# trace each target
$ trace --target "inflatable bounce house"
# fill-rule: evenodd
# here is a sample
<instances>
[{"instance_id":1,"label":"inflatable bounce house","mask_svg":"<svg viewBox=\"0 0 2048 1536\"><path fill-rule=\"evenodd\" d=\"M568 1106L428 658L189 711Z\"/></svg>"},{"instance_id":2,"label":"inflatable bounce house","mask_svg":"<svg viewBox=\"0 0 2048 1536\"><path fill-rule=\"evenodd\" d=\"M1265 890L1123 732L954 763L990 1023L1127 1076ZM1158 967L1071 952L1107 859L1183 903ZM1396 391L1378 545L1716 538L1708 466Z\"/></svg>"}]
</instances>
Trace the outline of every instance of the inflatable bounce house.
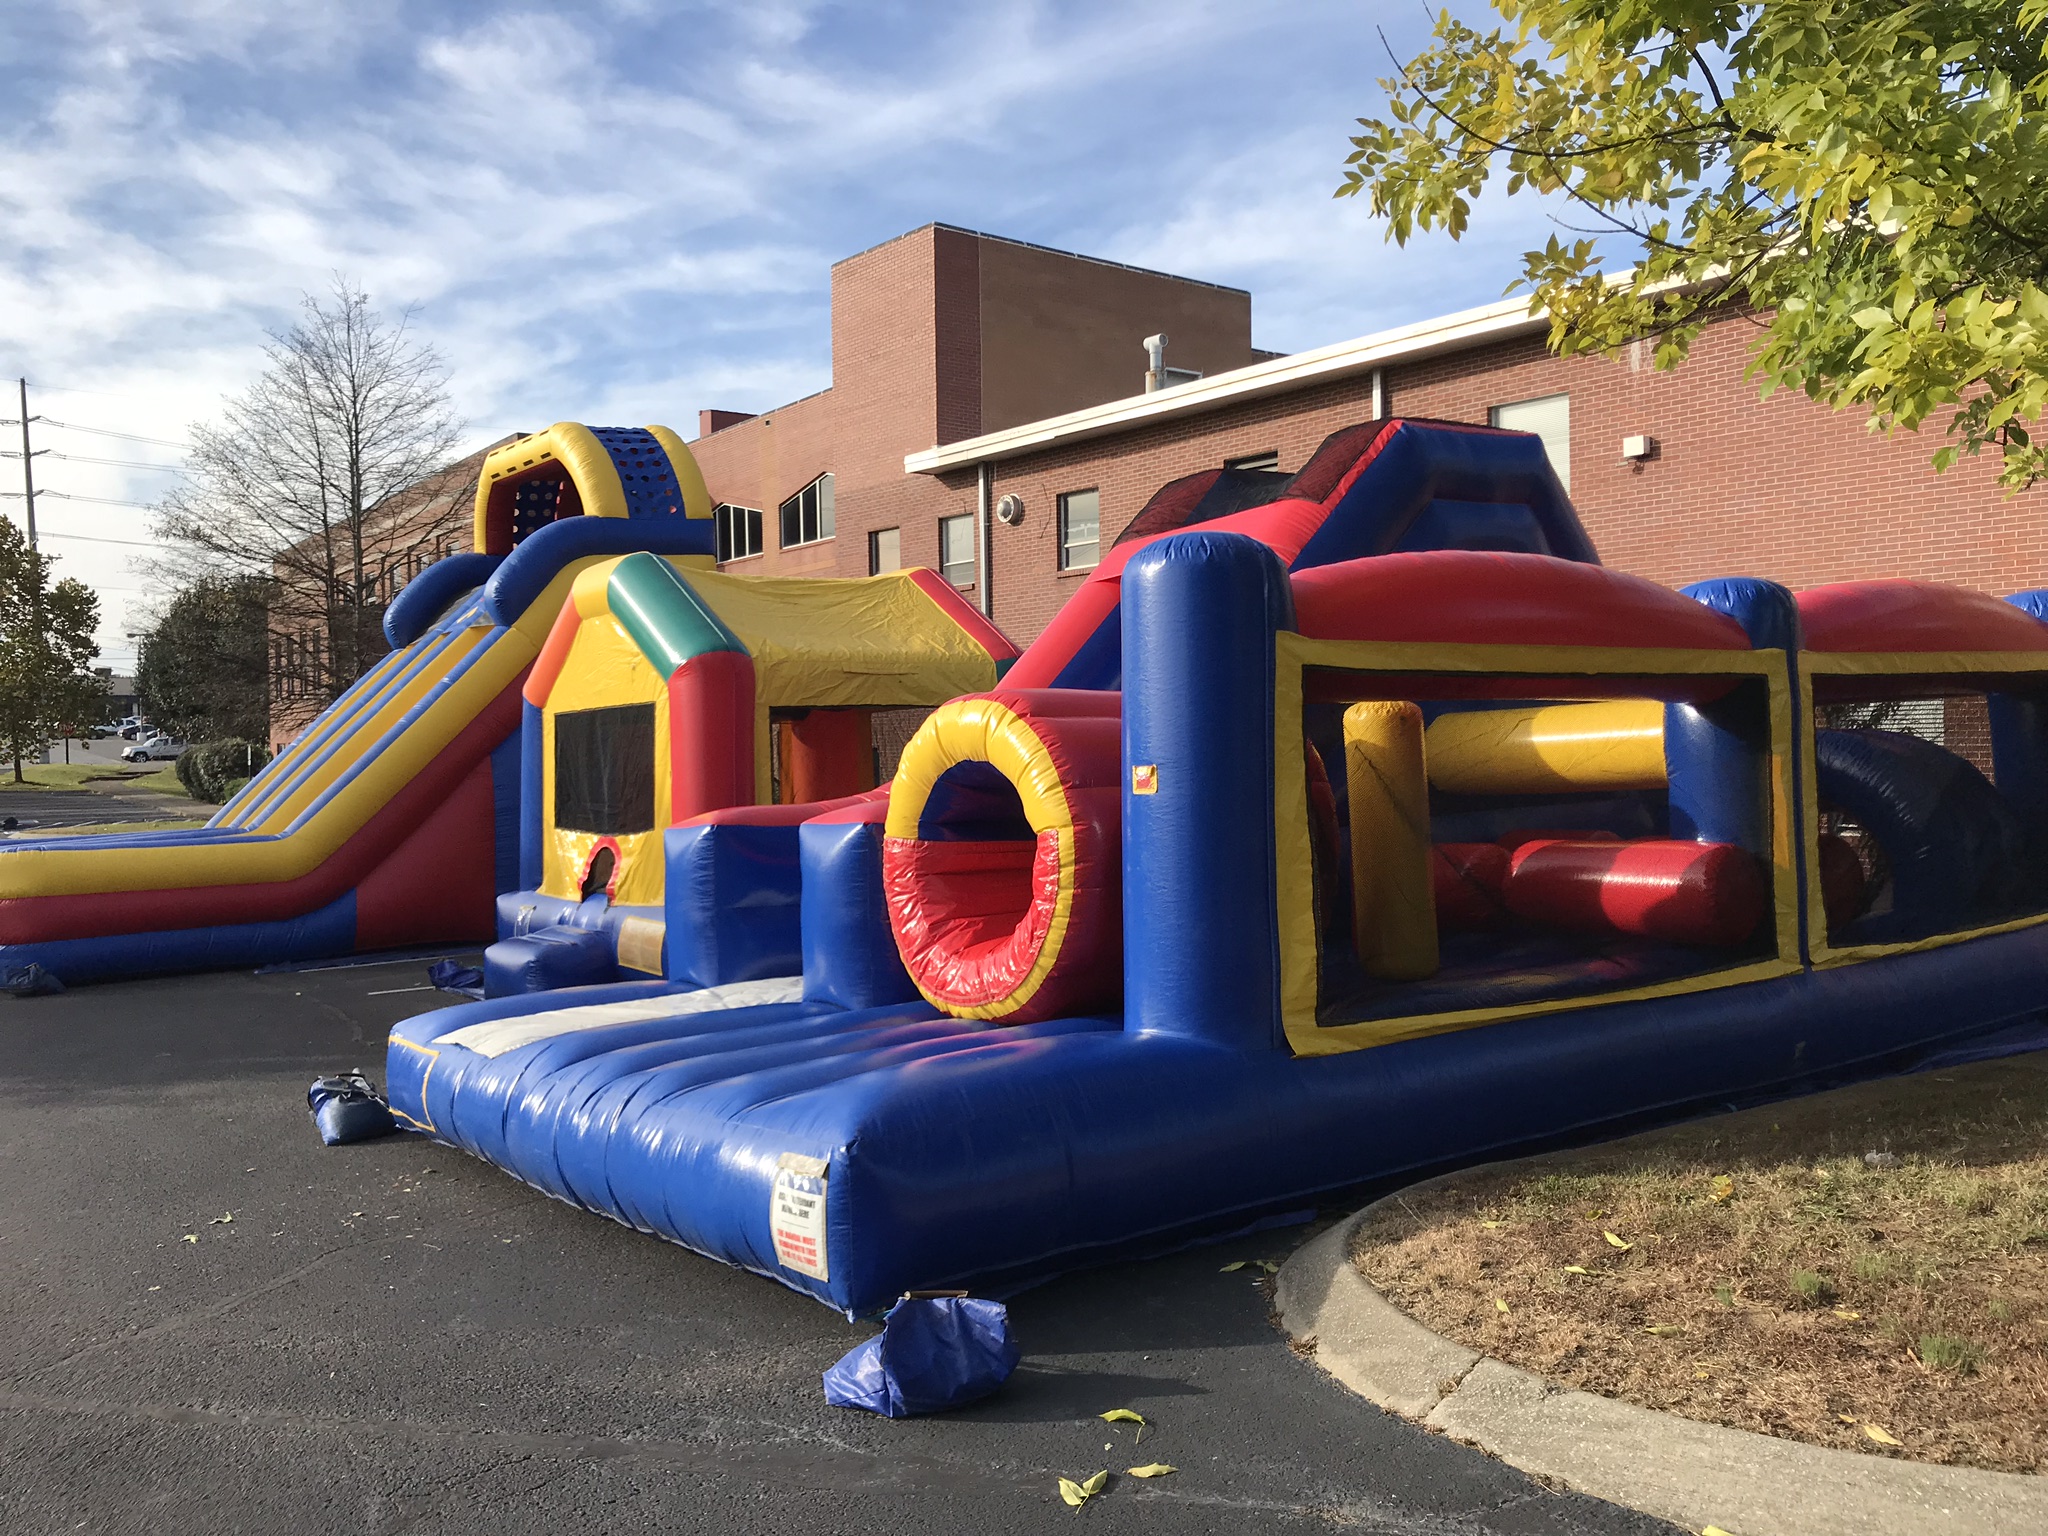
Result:
<instances>
[{"instance_id":1,"label":"inflatable bounce house","mask_svg":"<svg viewBox=\"0 0 2048 1536\"><path fill-rule=\"evenodd\" d=\"M478 498L478 550L425 573L392 609L393 656L201 833L17 847L0 856L7 952L74 978L444 938L495 898L485 1000L409 1019L391 1035L389 1089L401 1119L562 1199L779 1280L853 1315L917 1288L1009 1289L1071 1268L1297 1218L1327 1199L1452 1165L2034 1040L2048 965L2048 593L2008 599L1899 579L1792 592L1744 577L1674 591L1602 567L1533 436L1396 419L1338 431L1292 478L1206 472L1163 488L1041 637L1020 655L928 572L862 581L750 581L706 569L702 487L672 436L559 427L494 455ZM881 783L865 710L935 706ZM1896 728L1932 701L1950 744Z\"/></svg>"}]
</instances>

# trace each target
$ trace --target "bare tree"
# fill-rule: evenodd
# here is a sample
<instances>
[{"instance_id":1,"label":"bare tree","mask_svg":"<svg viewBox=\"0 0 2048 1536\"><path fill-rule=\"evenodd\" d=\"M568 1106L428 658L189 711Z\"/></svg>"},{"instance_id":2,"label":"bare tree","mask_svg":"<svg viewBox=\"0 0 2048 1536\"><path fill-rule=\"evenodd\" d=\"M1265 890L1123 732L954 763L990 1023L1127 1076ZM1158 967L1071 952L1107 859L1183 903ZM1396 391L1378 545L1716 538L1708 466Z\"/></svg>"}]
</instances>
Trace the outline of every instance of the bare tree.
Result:
<instances>
[{"instance_id":1,"label":"bare tree","mask_svg":"<svg viewBox=\"0 0 2048 1536\"><path fill-rule=\"evenodd\" d=\"M272 637L291 648L296 681L318 704L339 694L383 655L382 611L393 589L443 547L461 491L430 482L449 466L462 427L446 394L447 369L436 350L410 332L411 310L391 322L372 308L367 293L339 276L327 298L305 296L300 321L285 333L272 332L265 373L244 393L226 400L218 423L193 426L186 483L159 504L157 536L180 549L165 557L157 575L176 587L233 574L269 578Z\"/></svg>"}]
</instances>

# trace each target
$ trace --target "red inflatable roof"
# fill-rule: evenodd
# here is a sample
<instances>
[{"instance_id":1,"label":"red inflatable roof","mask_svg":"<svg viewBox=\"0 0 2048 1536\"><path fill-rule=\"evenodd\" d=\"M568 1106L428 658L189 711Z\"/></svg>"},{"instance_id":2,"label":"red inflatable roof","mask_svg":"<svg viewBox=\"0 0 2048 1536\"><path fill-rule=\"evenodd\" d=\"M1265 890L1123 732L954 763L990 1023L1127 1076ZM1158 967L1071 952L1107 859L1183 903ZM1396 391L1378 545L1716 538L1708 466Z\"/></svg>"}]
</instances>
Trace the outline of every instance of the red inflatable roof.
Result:
<instances>
[{"instance_id":1,"label":"red inflatable roof","mask_svg":"<svg viewBox=\"0 0 2048 1536\"><path fill-rule=\"evenodd\" d=\"M1797 593L1805 649L1824 652L2048 651L2048 627L2008 602L1968 589L1907 578L1838 583Z\"/></svg>"},{"instance_id":2,"label":"red inflatable roof","mask_svg":"<svg viewBox=\"0 0 2048 1536\"><path fill-rule=\"evenodd\" d=\"M1654 582L1603 567L1526 553L1446 550L1383 555L1297 572L1291 577L1300 632L1311 637L1348 640L1742 650L1751 648L1738 622Z\"/></svg>"}]
</instances>

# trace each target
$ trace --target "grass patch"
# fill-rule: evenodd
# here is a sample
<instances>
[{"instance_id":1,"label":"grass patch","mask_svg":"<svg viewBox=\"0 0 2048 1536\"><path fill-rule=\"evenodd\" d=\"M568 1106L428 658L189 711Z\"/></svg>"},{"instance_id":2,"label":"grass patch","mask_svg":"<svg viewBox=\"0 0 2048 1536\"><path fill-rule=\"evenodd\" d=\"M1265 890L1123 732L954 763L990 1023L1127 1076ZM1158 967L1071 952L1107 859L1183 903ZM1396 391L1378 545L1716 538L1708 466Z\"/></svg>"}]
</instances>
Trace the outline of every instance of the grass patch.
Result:
<instances>
[{"instance_id":1,"label":"grass patch","mask_svg":"<svg viewBox=\"0 0 2048 1536\"><path fill-rule=\"evenodd\" d=\"M148 772L147 765L117 765L104 763L28 764L23 766L24 782L15 783L10 764L0 763L0 788L23 789L80 789L91 783L138 780Z\"/></svg>"},{"instance_id":2,"label":"grass patch","mask_svg":"<svg viewBox=\"0 0 2048 1536\"><path fill-rule=\"evenodd\" d=\"M1920 1336L1917 1348L1918 1357L1925 1365L1969 1375L1975 1374L1982 1360L1982 1351L1975 1343L1967 1339L1940 1333L1930 1333Z\"/></svg>"},{"instance_id":3,"label":"grass patch","mask_svg":"<svg viewBox=\"0 0 2048 1536\"><path fill-rule=\"evenodd\" d=\"M128 778L124 788L175 795L184 798L191 798L177 776L174 764L164 764L136 777Z\"/></svg>"},{"instance_id":4,"label":"grass patch","mask_svg":"<svg viewBox=\"0 0 2048 1536\"><path fill-rule=\"evenodd\" d=\"M1392 1201L1361 1229L1353 1258L1376 1286L1439 1333L1563 1383L1706 1421L1866 1452L2012 1471L2048 1472L2048 1051L1852 1088L1473 1174Z\"/></svg>"}]
</instances>

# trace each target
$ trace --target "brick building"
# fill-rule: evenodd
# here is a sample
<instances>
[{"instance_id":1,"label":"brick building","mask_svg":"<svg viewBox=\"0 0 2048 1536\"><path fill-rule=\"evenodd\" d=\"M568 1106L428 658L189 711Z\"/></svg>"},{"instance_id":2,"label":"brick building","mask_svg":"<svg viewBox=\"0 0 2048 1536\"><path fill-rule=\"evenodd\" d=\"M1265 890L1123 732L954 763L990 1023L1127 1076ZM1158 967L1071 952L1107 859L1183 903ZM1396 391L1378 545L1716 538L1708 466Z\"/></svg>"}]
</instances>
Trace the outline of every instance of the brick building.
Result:
<instances>
[{"instance_id":1,"label":"brick building","mask_svg":"<svg viewBox=\"0 0 2048 1536\"><path fill-rule=\"evenodd\" d=\"M2040 491L2007 498L1987 457L1937 476L1928 465L1935 434L1870 436L1860 417L1784 393L1762 402L1742 370L1755 327L1741 318L1710 326L1685 367L1659 374L1642 346L1613 357L1554 358L1518 299L1288 356L1252 349L1248 295L932 225L836 265L832 275L833 382L828 390L756 417L705 411L694 446L715 500L728 505L721 521L739 530L732 570L853 575L915 563L946 570L1019 644L1031 640L1156 489L1182 474L1228 465L1292 473L1336 428L1395 413L1540 430L1605 561L1670 585L1733 573L1767 576L1797 588L1853 577L1920 576L2002 593L2048 583L2048 525ZM1147 392L1146 336L1168 334L1169 387ZM831 516L806 511L804 490L815 485Z\"/></svg>"},{"instance_id":2,"label":"brick building","mask_svg":"<svg viewBox=\"0 0 2048 1536\"><path fill-rule=\"evenodd\" d=\"M694 451L721 510L720 549L730 569L751 574L859 575L920 564L943 570L964 588L976 588L973 501L943 480L905 474L905 453L998 432L1131 394L1146 380L1145 337L1168 334L1172 377L1189 379L1238 370L1274 356L1251 347L1250 295L1231 289L933 224L842 261L831 269L833 380L828 389L759 415L704 410Z\"/></svg>"}]
</instances>

